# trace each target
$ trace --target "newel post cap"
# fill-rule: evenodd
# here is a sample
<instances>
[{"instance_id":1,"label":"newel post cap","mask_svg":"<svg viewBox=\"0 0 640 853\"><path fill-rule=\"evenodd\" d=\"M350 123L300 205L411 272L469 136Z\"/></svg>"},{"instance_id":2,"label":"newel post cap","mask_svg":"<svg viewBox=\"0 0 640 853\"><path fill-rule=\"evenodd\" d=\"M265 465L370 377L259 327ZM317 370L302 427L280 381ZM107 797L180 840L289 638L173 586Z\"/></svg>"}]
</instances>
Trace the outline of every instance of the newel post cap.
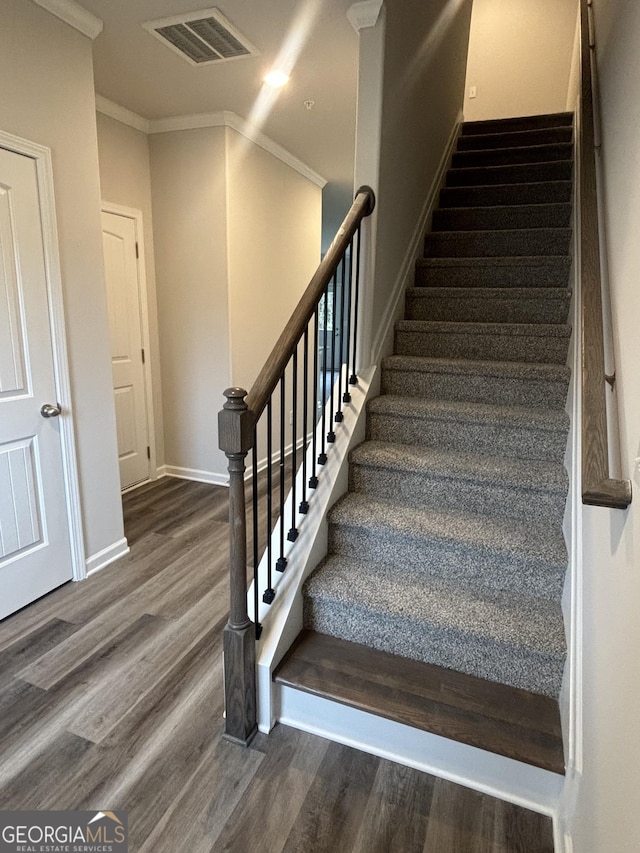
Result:
<instances>
[{"instance_id":1,"label":"newel post cap","mask_svg":"<svg viewBox=\"0 0 640 853\"><path fill-rule=\"evenodd\" d=\"M239 387L230 387L223 392L226 401L218 415L218 444L220 449L228 455L246 454L252 445L253 419L245 401L248 392L244 389Z\"/></svg>"}]
</instances>

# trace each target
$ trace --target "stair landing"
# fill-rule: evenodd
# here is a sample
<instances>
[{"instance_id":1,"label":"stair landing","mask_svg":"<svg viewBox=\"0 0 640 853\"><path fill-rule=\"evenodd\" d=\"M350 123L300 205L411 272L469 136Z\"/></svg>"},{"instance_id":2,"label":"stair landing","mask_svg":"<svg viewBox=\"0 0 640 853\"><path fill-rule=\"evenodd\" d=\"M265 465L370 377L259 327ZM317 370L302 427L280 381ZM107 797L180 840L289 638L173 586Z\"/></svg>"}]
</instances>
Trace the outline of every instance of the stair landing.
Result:
<instances>
[{"instance_id":1,"label":"stair landing","mask_svg":"<svg viewBox=\"0 0 640 853\"><path fill-rule=\"evenodd\" d=\"M304 629L274 673L274 680L278 683L410 726L560 774L565 774L559 709L556 701L548 697L402 657Z\"/></svg>"}]
</instances>

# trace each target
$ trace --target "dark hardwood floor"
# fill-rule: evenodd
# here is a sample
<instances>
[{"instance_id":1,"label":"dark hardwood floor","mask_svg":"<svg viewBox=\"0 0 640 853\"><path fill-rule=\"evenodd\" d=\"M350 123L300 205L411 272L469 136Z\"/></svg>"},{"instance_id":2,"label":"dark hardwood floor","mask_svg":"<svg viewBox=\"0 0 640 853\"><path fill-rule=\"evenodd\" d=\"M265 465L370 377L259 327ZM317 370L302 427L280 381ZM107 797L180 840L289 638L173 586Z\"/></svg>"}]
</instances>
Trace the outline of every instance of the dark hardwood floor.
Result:
<instances>
[{"instance_id":1,"label":"dark hardwood floor","mask_svg":"<svg viewBox=\"0 0 640 853\"><path fill-rule=\"evenodd\" d=\"M222 688L221 634L227 611L226 552L227 544L226 489L167 478L125 495L123 503L131 554L80 584L70 583L0 623L0 809L126 809L132 853L247 853L251 850L292 853L390 853L552 853L552 824L546 818L404 767L286 727L277 727L269 737L258 735L248 750L221 741L223 697Z\"/></svg>"}]
</instances>

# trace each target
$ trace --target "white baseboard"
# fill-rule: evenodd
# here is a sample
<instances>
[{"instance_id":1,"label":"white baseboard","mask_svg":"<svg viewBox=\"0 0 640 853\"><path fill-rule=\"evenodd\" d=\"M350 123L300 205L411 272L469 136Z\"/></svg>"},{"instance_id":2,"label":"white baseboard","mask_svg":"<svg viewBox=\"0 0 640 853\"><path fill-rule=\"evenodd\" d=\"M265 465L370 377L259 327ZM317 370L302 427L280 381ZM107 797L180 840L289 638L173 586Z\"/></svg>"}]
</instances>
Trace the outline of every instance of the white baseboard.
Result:
<instances>
[{"instance_id":1,"label":"white baseboard","mask_svg":"<svg viewBox=\"0 0 640 853\"><path fill-rule=\"evenodd\" d=\"M177 466L165 465L158 469L158 477L165 476L176 478L189 480L228 487L228 475L197 469L193 469Z\"/></svg>"},{"instance_id":2,"label":"white baseboard","mask_svg":"<svg viewBox=\"0 0 640 853\"><path fill-rule=\"evenodd\" d=\"M111 563L129 553L129 547L127 539L123 537L122 539L92 555L86 559L86 572L88 576L102 569Z\"/></svg>"},{"instance_id":3,"label":"white baseboard","mask_svg":"<svg viewBox=\"0 0 640 853\"><path fill-rule=\"evenodd\" d=\"M403 300L406 289L413 281L416 260L423 255L423 244L429 220L438 203L439 193L444 181L459 134L463 116L460 112L454 125L426 198L397 277L388 304L372 346L370 364L379 364L381 359L391 348L389 343L392 338L395 322L401 317L403 310Z\"/></svg>"},{"instance_id":4,"label":"white baseboard","mask_svg":"<svg viewBox=\"0 0 640 853\"><path fill-rule=\"evenodd\" d=\"M564 782L563 776L399 723L279 684L279 722L425 772L550 817L557 823L557 812Z\"/></svg>"}]
</instances>

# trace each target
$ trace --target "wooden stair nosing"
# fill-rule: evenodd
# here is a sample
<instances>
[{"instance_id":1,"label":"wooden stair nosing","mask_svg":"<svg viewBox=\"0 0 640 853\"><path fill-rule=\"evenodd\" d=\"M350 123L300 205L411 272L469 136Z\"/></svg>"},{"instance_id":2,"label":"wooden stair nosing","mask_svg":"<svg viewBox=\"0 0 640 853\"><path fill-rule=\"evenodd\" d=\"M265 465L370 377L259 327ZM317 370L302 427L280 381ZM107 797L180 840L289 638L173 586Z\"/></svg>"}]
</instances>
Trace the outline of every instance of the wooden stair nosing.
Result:
<instances>
[{"instance_id":1,"label":"wooden stair nosing","mask_svg":"<svg viewBox=\"0 0 640 853\"><path fill-rule=\"evenodd\" d=\"M416 728L458 741L560 774L564 773L561 730L557 703L546 697L431 665L411 660L304 629L275 672L274 680L278 683Z\"/></svg>"}]
</instances>

